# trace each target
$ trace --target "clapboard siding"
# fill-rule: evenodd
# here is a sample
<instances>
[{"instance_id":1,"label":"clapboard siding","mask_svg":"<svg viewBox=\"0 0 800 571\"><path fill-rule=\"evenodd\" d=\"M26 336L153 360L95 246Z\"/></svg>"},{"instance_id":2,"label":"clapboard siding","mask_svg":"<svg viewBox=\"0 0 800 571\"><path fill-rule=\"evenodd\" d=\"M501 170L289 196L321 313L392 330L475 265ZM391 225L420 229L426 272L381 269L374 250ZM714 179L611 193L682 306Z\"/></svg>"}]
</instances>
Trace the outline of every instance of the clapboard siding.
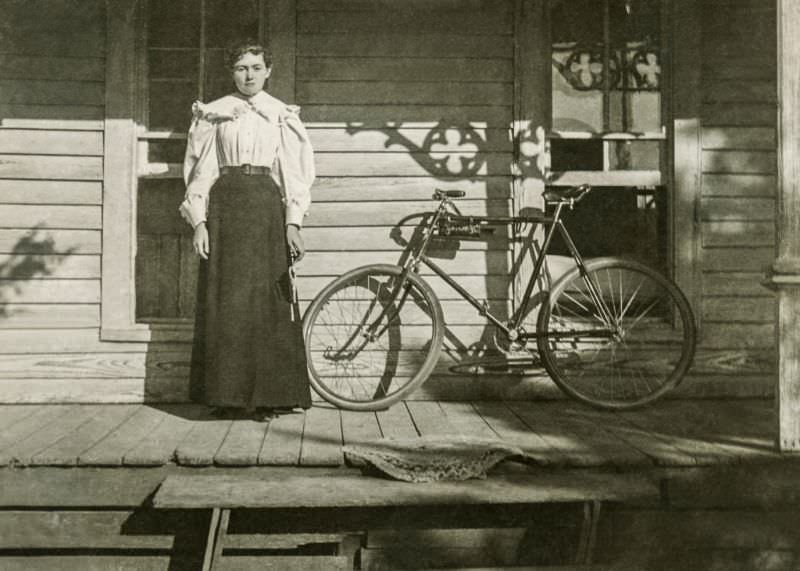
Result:
<instances>
[{"instance_id":1,"label":"clapboard siding","mask_svg":"<svg viewBox=\"0 0 800 571\"><path fill-rule=\"evenodd\" d=\"M55 131L12 129L0 129L0 153L12 153L46 155L77 155L102 156L103 146L102 132L80 131Z\"/></svg>"},{"instance_id":2,"label":"clapboard siding","mask_svg":"<svg viewBox=\"0 0 800 571\"><path fill-rule=\"evenodd\" d=\"M775 42L775 1L740 0L720 7L718 2L702 1L703 60L701 93L701 195L698 199L700 247L700 274L701 306L698 310L701 327L702 352L712 348L726 351L735 356L733 363L757 362L758 366L749 370L754 377L747 382L763 384L766 393L771 389L774 372L774 346L775 300L761 284L764 268L773 261L775 237L775 200L777 161L777 98ZM727 370L733 392L737 376L746 374L744 369L734 365Z\"/></svg>"},{"instance_id":3,"label":"clapboard siding","mask_svg":"<svg viewBox=\"0 0 800 571\"><path fill-rule=\"evenodd\" d=\"M0 328L6 341L6 352L25 352L43 348L89 352L100 348L99 331L102 236L101 238L103 127L105 94L105 5L100 2L83 2L76 0L35 0L4 3L0 48ZM12 378L16 374L6 371L0 374L12 393L37 392L34 384ZM39 397L49 391L44 374L38 387Z\"/></svg>"},{"instance_id":4,"label":"clapboard siding","mask_svg":"<svg viewBox=\"0 0 800 571\"><path fill-rule=\"evenodd\" d=\"M0 254L15 254L19 255L32 254L41 254L46 251L47 255L60 254L101 254L101 230L55 230L38 228L34 230L24 229L0 229Z\"/></svg>"},{"instance_id":5,"label":"clapboard siding","mask_svg":"<svg viewBox=\"0 0 800 571\"><path fill-rule=\"evenodd\" d=\"M448 59L475 58L495 58L511 60L513 56L513 38L507 35L493 36L472 36L455 33L453 29L443 28L439 33L426 35L419 33L399 33L393 28L389 28L386 33L377 34L367 33L363 30L354 30L347 35L347 40L343 42L340 34L330 32L310 34L302 33L297 34L297 52L300 57L339 57L343 56L362 57L366 54L376 57L401 58Z\"/></svg>"}]
</instances>

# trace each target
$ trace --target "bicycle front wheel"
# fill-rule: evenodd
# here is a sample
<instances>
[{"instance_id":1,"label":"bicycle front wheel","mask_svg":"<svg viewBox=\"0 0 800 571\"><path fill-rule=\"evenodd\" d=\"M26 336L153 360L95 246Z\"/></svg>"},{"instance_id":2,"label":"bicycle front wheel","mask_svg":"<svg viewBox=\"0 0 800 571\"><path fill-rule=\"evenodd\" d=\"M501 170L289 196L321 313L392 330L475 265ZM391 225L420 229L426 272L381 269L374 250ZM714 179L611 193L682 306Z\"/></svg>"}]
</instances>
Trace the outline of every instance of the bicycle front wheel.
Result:
<instances>
[{"instance_id":1,"label":"bicycle front wheel","mask_svg":"<svg viewBox=\"0 0 800 571\"><path fill-rule=\"evenodd\" d=\"M646 266L632 261L608 258L588 261L585 275L577 268L566 274L553 288L540 311L537 326L537 344L544 366L556 384L569 395L593 406L608 409L630 409L652 402L679 384L691 365L695 353L696 331L694 317L686 298L674 283Z\"/></svg>"},{"instance_id":2,"label":"bicycle front wheel","mask_svg":"<svg viewBox=\"0 0 800 571\"><path fill-rule=\"evenodd\" d=\"M378 410L387 408L401 399L424 382L436 366L444 337L444 320L440 304L430 286L415 274L410 272L403 280L401 267L389 265L371 265L355 269L338 278L321 291L309 307L304 320L304 333L310 381L315 390L326 400L342 408L353 410Z\"/></svg>"}]
</instances>

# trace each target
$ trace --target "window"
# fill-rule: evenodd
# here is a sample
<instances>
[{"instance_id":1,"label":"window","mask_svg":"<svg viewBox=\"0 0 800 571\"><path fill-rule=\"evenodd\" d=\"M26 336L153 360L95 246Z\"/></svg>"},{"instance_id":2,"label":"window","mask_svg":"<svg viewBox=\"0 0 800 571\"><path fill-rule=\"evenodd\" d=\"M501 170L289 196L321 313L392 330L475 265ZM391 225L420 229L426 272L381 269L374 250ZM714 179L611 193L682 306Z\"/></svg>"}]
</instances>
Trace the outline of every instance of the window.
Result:
<instances>
[{"instance_id":1,"label":"window","mask_svg":"<svg viewBox=\"0 0 800 571\"><path fill-rule=\"evenodd\" d=\"M592 176L596 182L620 182L626 185L659 185L665 131L662 92L664 77L662 71L662 0L561 0L553 3L551 15L552 33L552 97L551 168L553 172L584 171L606 174Z\"/></svg>"},{"instance_id":2,"label":"window","mask_svg":"<svg viewBox=\"0 0 800 571\"><path fill-rule=\"evenodd\" d=\"M177 210L184 193L181 168L191 114L191 105L195 100L210 101L231 92L231 81L224 64L224 51L232 43L247 37L263 41L263 5L259 0L171 0L167 2L150 0L141 18L141 40L138 52L137 214L136 297L136 320L147 323L172 322L191 319L194 313L198 257L192 252L190 227L180 218Z\"/></svg>"},{"instance_id":3,"label":"window","mask_svg":"<svg viewBox=\"0 0 800 571\"><path fill-rule=\"evenodd\" d=\"M668 71L664 61L663 23L666 3L662 0L554 0L551 5L552 129L549 136L551 185L589 183L598 187L575 212L569 214L565 220L582 251L589 256L625 254L666 271L667 250L666 191L663 185L666 160L667 114L663 87Z\"/></svg>"}]
</instances>

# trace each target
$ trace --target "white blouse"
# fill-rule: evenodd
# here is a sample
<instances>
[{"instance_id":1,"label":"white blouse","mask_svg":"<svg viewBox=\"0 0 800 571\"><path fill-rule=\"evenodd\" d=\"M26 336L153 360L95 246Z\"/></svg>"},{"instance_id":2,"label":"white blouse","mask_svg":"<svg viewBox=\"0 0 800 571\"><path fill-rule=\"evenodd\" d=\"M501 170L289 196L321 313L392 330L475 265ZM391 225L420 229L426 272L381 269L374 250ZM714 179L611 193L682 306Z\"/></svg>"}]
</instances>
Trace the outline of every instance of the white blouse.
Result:
<instances>
[{"instance_id":1,"label":"white blouse","mask_svg":"<svg viewBox=\"0 0 800 571\"><path fill-rule=\"evenodd\" d=\"M285 223L301 225L310 205L310 188L315 178L313 150L306 131L299 117L299 107L286 104L262 91L250 98L237 93L220 98L206 105L196 101L193 107L194 118L190 127L183 170L186 187L185 198L179 209L180 213L193 227L206 220L210 188L219 177L219 167L246 165L271 167L271 176L281 190L286 210Z\"/></svg>"}]
</instances>

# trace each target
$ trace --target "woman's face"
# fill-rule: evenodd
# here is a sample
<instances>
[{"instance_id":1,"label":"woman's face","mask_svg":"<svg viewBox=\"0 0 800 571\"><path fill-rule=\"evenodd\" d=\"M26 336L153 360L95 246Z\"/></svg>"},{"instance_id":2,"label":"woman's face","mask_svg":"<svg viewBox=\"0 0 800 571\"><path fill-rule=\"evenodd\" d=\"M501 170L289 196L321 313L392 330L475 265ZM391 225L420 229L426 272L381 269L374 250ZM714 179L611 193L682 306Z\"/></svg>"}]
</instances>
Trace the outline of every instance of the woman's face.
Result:
<instances>
[{"instance_id":1,"label":"woman's face","mask_svg":"<svg viewBox=\"0 0 800 571\"><path fill-rule=\"evenodd\" d=\"M243 94L249 96L253 96L262 90L265 82L270 74L271 68L267 68L262 54L257 55L247 52L240 58L236 62L233 66L232 71L233 79L238 90Z\"/></svg>"}]
</instances>

